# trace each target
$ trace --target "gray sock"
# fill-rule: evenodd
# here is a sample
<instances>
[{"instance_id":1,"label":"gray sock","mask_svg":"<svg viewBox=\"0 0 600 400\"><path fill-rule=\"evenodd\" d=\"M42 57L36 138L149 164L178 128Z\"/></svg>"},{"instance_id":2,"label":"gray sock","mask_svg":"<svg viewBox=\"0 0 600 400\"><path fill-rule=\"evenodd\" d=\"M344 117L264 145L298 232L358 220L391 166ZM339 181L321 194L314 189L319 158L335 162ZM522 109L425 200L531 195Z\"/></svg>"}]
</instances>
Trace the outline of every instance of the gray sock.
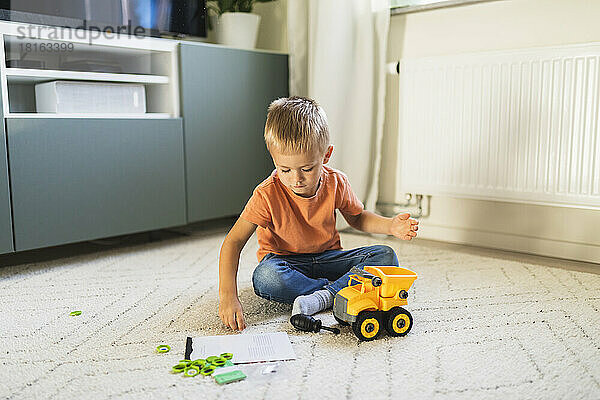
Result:
<instances>
[{"instance_id":1,"label":"gray sock","mask_svg":"<svg viewBox=\"0 0 600 400\"><path fill-rule=\"evenodd\" d=\"M329 308L333 306L334 295L329 290L323 289L315 292L309 295L298 296L294 301L292 311L292 315L301 314L311 315Z\"/></svg>"}]
</instances>

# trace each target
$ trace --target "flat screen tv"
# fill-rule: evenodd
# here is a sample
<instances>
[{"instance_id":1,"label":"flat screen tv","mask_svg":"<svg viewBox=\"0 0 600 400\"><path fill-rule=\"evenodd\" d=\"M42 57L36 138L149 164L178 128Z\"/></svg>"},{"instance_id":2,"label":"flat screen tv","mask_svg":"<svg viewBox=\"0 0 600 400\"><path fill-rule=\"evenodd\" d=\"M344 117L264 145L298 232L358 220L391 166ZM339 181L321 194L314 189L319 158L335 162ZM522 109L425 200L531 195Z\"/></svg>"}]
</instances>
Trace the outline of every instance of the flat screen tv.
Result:
<instances>
[{"instance_id":1,"label":"flat screen tv","mask_svg":"<svg viewBox=\"0 0 600 400\"><path fill-rule=\"evenodd\" d=\"M172 36L187 36L206 37L206 0L0 0L0 19L35 24L76 28L82 27L104 31L111 29L115 33L119 27L129 26L132 30L139 26L138 32L151 36L167 35Z\"/></svg>"}]
</instances>

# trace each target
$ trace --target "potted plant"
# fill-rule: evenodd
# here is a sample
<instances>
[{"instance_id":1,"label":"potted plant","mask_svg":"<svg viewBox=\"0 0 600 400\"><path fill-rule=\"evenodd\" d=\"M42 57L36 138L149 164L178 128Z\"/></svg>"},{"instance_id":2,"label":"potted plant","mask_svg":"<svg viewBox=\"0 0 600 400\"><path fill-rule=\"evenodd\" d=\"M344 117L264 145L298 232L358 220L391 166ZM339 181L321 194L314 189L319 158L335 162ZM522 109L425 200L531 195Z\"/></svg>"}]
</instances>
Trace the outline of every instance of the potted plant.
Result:
<instances>
[{"instance_id":1,"label":"potted plant","mask_svg":"<svg viewBox=\"0 0 600 400\"><path fill-rule=\"evenodd\" d=\"M242 48L255 48L261 16L252 13L254 4L259 2L264 3L273 1L275 0L218 0L207 2L207 8L215 12L218 16L216 24L216 42L222 44ZM213 29L214 25L209 22L209 28Z\"/></svg>"}]
</instances>

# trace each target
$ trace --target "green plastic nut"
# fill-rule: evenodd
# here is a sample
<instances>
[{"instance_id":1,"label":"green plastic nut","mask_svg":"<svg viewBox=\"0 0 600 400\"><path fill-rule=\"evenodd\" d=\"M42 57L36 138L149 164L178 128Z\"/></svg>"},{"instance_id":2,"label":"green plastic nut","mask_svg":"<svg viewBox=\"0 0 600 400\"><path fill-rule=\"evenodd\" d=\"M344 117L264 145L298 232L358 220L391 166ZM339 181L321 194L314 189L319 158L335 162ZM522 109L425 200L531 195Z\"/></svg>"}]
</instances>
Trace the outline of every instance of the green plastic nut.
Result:
<instances>
[{"instance_id":1,"label":"green plastic nut","mask_svg":"<svg viewBox=\"0 0 600 400\"><path fill-rule=\"evenodd\" d=\"M205 376L211 375L215 370L217 368L211 365L208 365L206 366L200 370L200 374L201 374Z\"/></svg>"},{"instance_id":2,"label":"green plastic nut","mask_svg":"<svg viewBox=\"0 0 600 400\"><path fill-rule=\"evenodd\" d=\"M190 366L184 369L184 377L193 377L199 374L200 373L200 369L198 367L194 366Z\"/></svg>"},{"instance_id":3,"label":"green plastic nut","mask_svg":"<svg viewBox=\"0 0 600 400\"><path fill-rule=\"evenodd\" d=\"M170 346L165 344L158 345L156 349L158 353L166 353L170 351Z\"/></svg>"},{"instance_id":4,"label":"green plastic nut","mask_svg":"<svg viewBox=\"0 0 600 400\"><path fill-rule=\"evenodd\" d=\"M198 359L193 361L192 361L190 365L192 366L196 366L200 368L203 368L207 363L205 359Z\"/></svg>"},{"instance_id":5,"label":"green plastic nut","mask_svg":"<svg viewBox=\"0 0 600 400\"><path fill-rule=\"evenodd\" d=\"M228 360L227 360L224 358L219 357L212 362L212 366L213 365L217 367L221 367L225 365Z\"/></svg>"},{"instance_id":6,"label":"green plastic nut","mask_svg":"<svg viewBox=\"0 0 600 400\"><path fill-rule=\"evenodd\" d=\"M181 364L174 365L172 368L172 372L174 373L178 373L185 372L183 371L187 368L187 364L185 364L179 363Z\"/></svg>"},{"instance_id":7,"label":"green plastic nut","mask_svg":"<svg viewBox=\"0 0 600 400\"><path fill-rule=\"evenodd\" d=\"M206 361L211 364L213 364L214 361L220 358L219 356L210 356L206 358Z\"/></svg>"},{"instance_id":8,"label":"green plastic nut","mask_svg":"<svg viewBox=\"0 0 600 400\"><path fill-rule=\"evenodd\" d=\"M82 314L82 311L73 311L68 315L73 316L78 316Z\"/></svg>"}]
</instances>

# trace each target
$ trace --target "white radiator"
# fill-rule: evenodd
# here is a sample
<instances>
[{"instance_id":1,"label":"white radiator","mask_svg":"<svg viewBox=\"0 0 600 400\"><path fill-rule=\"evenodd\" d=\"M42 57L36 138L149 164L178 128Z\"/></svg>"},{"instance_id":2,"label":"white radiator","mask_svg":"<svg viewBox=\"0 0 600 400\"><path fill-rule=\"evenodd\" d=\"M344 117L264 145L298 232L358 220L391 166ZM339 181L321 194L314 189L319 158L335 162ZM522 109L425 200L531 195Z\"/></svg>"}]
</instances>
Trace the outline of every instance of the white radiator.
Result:
<instances>
[{"instance_id":1,"label":"white radiator","mask_svg":"<svg viewBox=\"0 0 600 400\"><path fill-rule=\"evenodd\" d=\"M400 65L400 129L398 173L400 177L397 198L402 199L405 192L437 195L593 208L600 208L600 139L599 135L600 71L600 43L591 44L401 60Z\"/></svg>"}]
</instances>

